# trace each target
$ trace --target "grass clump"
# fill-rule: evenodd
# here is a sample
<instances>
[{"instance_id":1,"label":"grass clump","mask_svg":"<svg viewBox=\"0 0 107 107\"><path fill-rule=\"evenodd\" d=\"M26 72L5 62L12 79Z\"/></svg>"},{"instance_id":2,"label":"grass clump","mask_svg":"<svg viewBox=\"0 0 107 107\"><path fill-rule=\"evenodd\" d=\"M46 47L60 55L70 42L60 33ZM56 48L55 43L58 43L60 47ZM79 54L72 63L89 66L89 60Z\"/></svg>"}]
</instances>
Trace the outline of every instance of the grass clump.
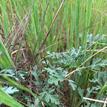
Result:
<instances>
[{"instance_id":1,"label":"grass clump","mask_svg":"<svg viewBox=\"0 0 107 107\"><path fill-rule=\"evenodd\" d=\"M107 65L107 58L106 54L107 46L106 41L107 43L106 34L107 36L106 23L106 8L107 2L104 0L54 0L5 0L1 0L0 3L0 78L0 107L5 105L13 107L21 107L25 106L32 107L36 106L39 107L77 107L101 107L105 105L104 101L107 95L107 73L106 69ZM2 100L2 95L4 96ZM102 101L104 104L101 104Z\"/></svg>"}]
</instances>

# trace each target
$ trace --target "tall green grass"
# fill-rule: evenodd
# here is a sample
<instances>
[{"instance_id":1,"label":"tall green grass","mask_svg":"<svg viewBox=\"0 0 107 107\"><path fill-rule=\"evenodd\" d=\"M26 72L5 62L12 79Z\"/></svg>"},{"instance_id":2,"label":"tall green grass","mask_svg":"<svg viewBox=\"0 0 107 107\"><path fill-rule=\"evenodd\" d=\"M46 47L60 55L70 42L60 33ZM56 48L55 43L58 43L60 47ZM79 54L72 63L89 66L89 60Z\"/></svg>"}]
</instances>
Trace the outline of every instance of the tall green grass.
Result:
<instances>
[{"instance_id":1,"label":"tall green grass","mask_svg":"<svg viewBox=\"0 0 107 107\"><path fill-rule=\"evenodd\" d=\"M38 52L39 53L44 50L55 51L63 51L73 47L77 48L80 46L86 47L87 40L87 36L90 32L94 35L99 34L107 34L107 30L106 29L107 25L106 20L107 20L106 15L106 8L107 2L104 0L73 0L43 0L45 1L39 0L30 0L32 1L26 0L18 0L20 1L14 0L1 0L0 3L0 32L1 32L0 36L5 39L0 41L0 67L4 67L2 68L14 66L11 56L12 52L19 50L26 44L33 55L36 56ZM19 44L18 48L16 48L16 43L20 43Z\"/></svg>"},{"instance_id":2,"label":"tall green grass","mask_svg":"<svg viewBox=\"0 0 107 107\"><path fill-rule=\"evenodd\" d=\"M105 34L107 33L106 28L106 7L105 7L107 3L103 0L102 1L98 0L72 0L66 0L68 1L64 1L64 5L63 6L58 14L57 18L56 18L48 37L44 47L45 48L48 46L50 46L49 50L61 50L68 49L72 47L79 47L80 45L84 45L85 47L86 41L86 37L87 33L91 33L95 34L99 33L100 34ZM0 18L1 22L1 26L4 32L4 37L8 37L11 30L13 26L14 22L18 21L20 23L24 16L28 11L32 3L33 2L32 12L30 20L29 25L24 35L27 39L27 41L32 50L32 52L36 52L40 46L40 45L49 29L53 19L62 1L60 0L55 1L53 0L47 0L43 1L39 0L32 1L26 0L19 0L21 1L13 0L0 0L1 14ZM82 34L82 37L79 35Z\"/></svg>"}]
</instances>

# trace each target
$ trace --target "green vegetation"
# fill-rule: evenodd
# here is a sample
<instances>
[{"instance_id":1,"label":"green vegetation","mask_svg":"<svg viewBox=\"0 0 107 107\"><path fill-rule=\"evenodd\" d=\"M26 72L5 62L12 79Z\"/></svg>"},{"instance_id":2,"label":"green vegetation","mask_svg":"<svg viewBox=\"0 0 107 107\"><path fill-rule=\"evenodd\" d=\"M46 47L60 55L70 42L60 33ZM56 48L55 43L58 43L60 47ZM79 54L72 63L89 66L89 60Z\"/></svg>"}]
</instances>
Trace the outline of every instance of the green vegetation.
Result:
<instances>
[{"instance_id":1,"label":"green vegetation","mask_svg":"<svg viewBox=\"0 0 107 107\"><path fill-rule=\"evenodd\" d=\"M105 100L107 97L107 33L107 18L106 14L107 6L107 0L0 0L0 106L19 107L106 107L107 102Z\"/></svg>"}]
</instances>

